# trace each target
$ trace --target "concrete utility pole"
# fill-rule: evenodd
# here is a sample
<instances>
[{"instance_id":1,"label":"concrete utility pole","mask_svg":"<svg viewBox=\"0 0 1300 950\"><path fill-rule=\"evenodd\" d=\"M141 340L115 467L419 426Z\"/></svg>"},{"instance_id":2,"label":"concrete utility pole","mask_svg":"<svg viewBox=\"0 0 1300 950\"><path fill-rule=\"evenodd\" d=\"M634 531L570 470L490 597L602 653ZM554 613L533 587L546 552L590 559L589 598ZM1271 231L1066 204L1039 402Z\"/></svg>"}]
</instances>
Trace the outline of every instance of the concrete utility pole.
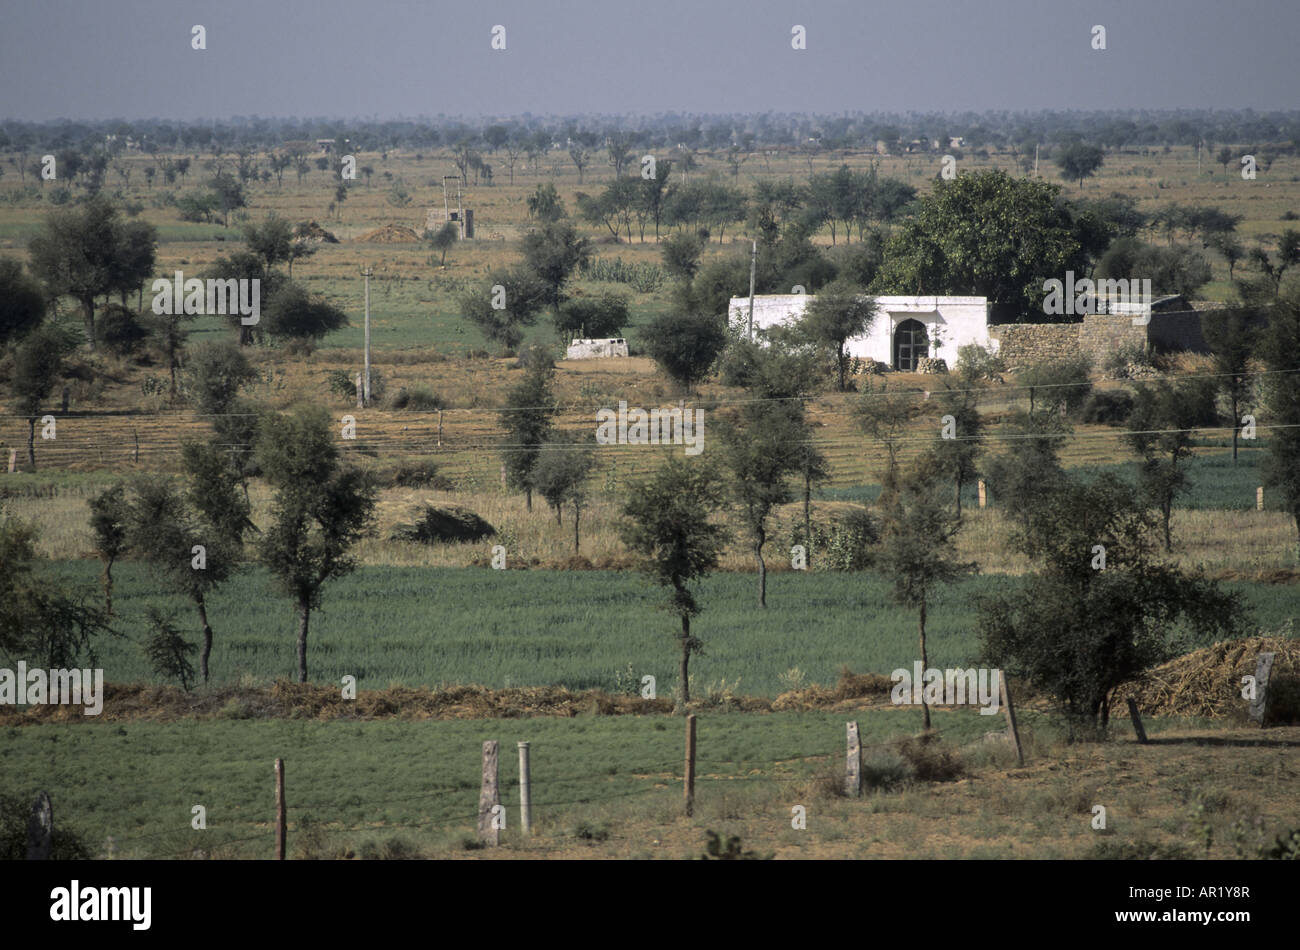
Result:
<instances>
[{"instance_id":1,"label":"concrete utility pole","mask_svg":"<svg viewBox=\"0 0 1300 950\"><path fill-rule=\"evenodd\" d=\"M1035 148L1034 173L1034 177L1038 179L1039 153L1039 144L1036 143Z\"/></svg>"},{"instance_id":2,"label":"concrete utility pole","mask_svg":"<svg viewBox=\"0 0 1300 950\"><path fill-rule=\"evenodd\" d=\"M754 238L752 248L750 282L749 287L749 303L747 336L752 343L753 333L753 319L756 267L757 243Z\"/></svg>"},{"instance_id":3,"label":"concrete utility pole","mask_svg":"<svg viewBox=\"0 0 1300 950\"><path fill-rule=\"evenodd\" d=\"M373 269L368 266L362 272L365 282L364 350L364 361L363 392L364 404L368 407L371 401L370 345L370 307L369 280L373 273Z\"/></svg>"}]
</instances>

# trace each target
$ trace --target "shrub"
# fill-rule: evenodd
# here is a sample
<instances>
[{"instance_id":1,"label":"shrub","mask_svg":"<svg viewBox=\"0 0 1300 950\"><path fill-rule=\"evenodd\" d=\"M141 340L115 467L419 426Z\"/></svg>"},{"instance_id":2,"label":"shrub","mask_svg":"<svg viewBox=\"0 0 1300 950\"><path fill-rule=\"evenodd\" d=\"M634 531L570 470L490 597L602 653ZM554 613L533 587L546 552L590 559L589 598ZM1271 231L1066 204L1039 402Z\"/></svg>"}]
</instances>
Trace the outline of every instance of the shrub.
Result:
<instances>
[{"instance_id":1,"label":"shrub","mask_svg":"<svg viewBox=\"0 0 1300 950\"><path fill-rule=\"evenodd\" d=\"M1092 389L1090 380L1091 362L1087 357L1077 356L1069 358L1043 361L1026 366L1017 373L1017 380L1021 386L1028 387L1032 408L1074 413L1079 409L1087 398Z\"/></svg>"},{"instance_id":2,"label":"shrub","mask_svg":"<svg viewBox=\"0 0 1300 950\"><path fill-rule=\"evenodd\" d=\"M1134 400L1132 394L1125 390L1100 390L1090 393L1080 412L1081 420L1086 423L1119 426L1126 424L1133 410Z\"/></svg>"},{"instance_id":3,"label":"shrub","mask_svg":"<svg viewBox=\"0 0 1300 950\"><path fill-rule=\"evenodd\" d=\"M938 735L928 732L918 737L904 737L895 743L898 753L911 769L912 775L916 780L923 782L937 782L954 781L964 774L964 766L954 752L941 746Z\"/></svg>"},{"instance_id":4,"label":"shrub","mask_svg":"<svg viewBox=\"0 0 1300 950\"><path fill-rule=\"evenodd\" d=\"M834 570L845 571L857 571L866 569L872 561L872 549L879 541L879 527L874 517L864 509L851 509L832 525L825 547L827 566Z\"/></svg>"},{"instance_id":5,"label":"shrub","mask_svg":"<svg viewBox=\"0 0 1300 950\"><path fill-rule=\"evenodd\" d=\"M428 461L410 461L398 463L390 469L380 474L380 482L385 487L425 488L446 491L452 490L453 486L449 479L439 473L436 465Z\"/></svg>"},{"instance_id":6,"label":"shrub","mask_svg":"<svg viewBox=\"0 0 1300 950\"><path fill-rule=\"evenodd\" d=\"M27 856L27 827L33 804L32 800L16 795L0 793L0 861L24 861ZM88 860L93 856L81 835L66 828L56 814L52 837L51 858L55 860Z\"/></svg>"},{"instance_id":7,"label":"shrub","mask_svg":"<svg viewBox=\"0 0 1300 950\"><path fill-rule=\"evenodd\" d=\"M1006 371L1006 365L1002 358L987 348L973 343L958 347L958 355L955 367L957 374L968 380L992 380Z\"/></svg>"},{"instance_id":8,"label":"shrub","mask_svg":"<svg viewBox=\"0 0 1300 950\"><path fill-rule=\"evenodd\" d=\"M415 387L409 388L401 387L387 403L387 408L391 410L401 410L422 412L435 411L445 408L446 404L442 398L427 388L421 387Z\"/></svg>"},{"instance_id":9,"label":"shrub","mask_svg":"<svg viewBox=\"0 0 1300 950\"><path fill-rule=\"evenodd\" d=\"M106 309L99 322L97 329L97 338L111 354L121 357L128 357L139 349L148 335L147 331L139 322L134 314L126 308L112 303Z\"/></svg>"}]
</instances>

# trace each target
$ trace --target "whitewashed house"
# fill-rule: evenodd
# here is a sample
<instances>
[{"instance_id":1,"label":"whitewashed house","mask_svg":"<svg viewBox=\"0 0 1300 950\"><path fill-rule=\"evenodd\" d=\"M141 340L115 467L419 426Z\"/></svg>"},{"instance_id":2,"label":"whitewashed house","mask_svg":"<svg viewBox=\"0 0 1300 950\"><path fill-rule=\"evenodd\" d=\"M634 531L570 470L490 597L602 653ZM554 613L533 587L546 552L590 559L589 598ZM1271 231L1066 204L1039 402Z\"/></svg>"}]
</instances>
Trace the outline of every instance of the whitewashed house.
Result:
<instances>
[{"instance_id":1,"label":"whitewashed house","mask_svg":"<svg viewBox=\"0 0 1300 950\"><path fill-rule=\"evenodd\" d=\"M622 338L612 338L608 339L576 339L568 345L565 358L569 360L620 357L627 357L629 353L627 342Z\"/></svg>"},{"instance_id":2,"label":"whitewashed house","mask_svg":"<svg viewBox=\"0 0 1300 950\"><path fill-rule=\"evenodd\" d=\"M942 358L950 368L956 364L958 347L973 343L995 351L999 343L988 334L990 310L988 298L979 296L878 296L876 316L865 335L849 339L846 349L848 355L861 359L869 358L899 371L914 372L920 359L926 357ZM755 330L796 322L815 295L756 295L754 299L753 322ZM749 297L732 297L728 306L732 325L745 329L749 317Z\"/></svg>"}]
</instances>

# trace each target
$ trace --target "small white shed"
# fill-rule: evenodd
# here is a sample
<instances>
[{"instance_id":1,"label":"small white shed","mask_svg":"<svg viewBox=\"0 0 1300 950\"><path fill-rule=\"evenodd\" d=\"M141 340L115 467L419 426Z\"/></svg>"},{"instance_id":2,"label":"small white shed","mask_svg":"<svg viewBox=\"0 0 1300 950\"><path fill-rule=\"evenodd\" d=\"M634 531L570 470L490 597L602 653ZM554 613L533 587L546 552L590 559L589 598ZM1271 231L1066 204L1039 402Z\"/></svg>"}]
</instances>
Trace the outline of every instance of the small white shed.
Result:
<instances>
[{"instance_id":1,"label":"small white shed","mask_svg":"<svg viewBox=\"0 0 1300 950\"><path fill-rule=\"evenodd\" d=\"M567 346L565 359L586 359L620 357L629 357L627 341L621 338L611 338L609 339L576 339Z\"/></svg>"}]
</instances>

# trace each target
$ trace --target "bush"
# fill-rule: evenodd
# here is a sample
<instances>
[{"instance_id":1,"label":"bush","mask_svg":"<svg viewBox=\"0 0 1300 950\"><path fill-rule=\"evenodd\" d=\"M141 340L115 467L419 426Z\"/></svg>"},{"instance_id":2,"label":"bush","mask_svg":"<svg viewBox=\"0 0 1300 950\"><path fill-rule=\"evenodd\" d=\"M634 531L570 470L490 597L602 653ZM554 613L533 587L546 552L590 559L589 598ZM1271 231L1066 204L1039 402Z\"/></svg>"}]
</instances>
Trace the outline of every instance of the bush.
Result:
<instances>
[{"instance_id":1,"label":"bush","mask_svg":"<svg viewBox=\"0 0 1300 950\"><path fill-rule=\"evenodd\" d=\"M354 402L356 398L356 373L345 370L328 370L326 374L327 385L330 393L350 401ZM372 401L381 401L386 393L386 380L378 369L372 367L370 372L371 382L370 388Z\"/></svg>"},{"instance_id":2,"label":"bush","mask_svg":"<svg viewBox=\"0 0 1300 950\"><path fill-rule=\"evenodd\" d=\"M911 769L913 778L922 782L938 782L953 781L963 776L965 770L960 760L953 751L941 746L939 738L936 734L927 732L918 737L905 737L895 742L898 753Z\"/></svg>"},{"instance_id":3,"label":"bush","mask_svg":"<svg viewBox=\"0 0 1300 950\"><path fill-rule=\"evenodd\" d=\"M27 828L34 800L15 795L0 793L0 861L24 861L27 856ZM52 838L51 858L55 860L88 860L93 856L81 835L64 827L56 814ZM57 802L53 802L54 808L57 809Z\"/></svg>"},{"instance_id":4,"label":"bush","mask_svg":"<svg viewBox=\"0 0 1300 950\"><path fill-rule=\"evenodd\" d=\"M866 569L872 561L872 549L879 541L879 527L874 517L864 509L851 509L832 525L829 538L825 546L827 566L834 570L845 571L858 571Z\"/></svg>"},{"instance_id":5,"label":"bush","mask_svg":"<svg viewBox=\"0 0 1300 950\"><path fill-rule=\"evenodd\" d=\"M1017 373L1017 381L1021 386L1028 387L1033 408L1073 413L1079 410L1087 398L1092 388L1090 379L1091 361L1083 355L1069 358L1038 362L1025 367Z\"/></svg>"},{"instance_id":6,"label":"bush","mask_svg":"<svg viewBox=\"0 0 1300 950\"><path fill-rule=\"evenodd\" d=\"M423 412L436 411L446 408L446 404L443 399L429 389L422 387L414 387L410 389L402 386L387 403L387 408L391 410L401 410Z\"/></svg>"},{"instance_id":7,"label":"bush","mask_svg":"<svg viewBox=\"0 0 1300 950\"><path fill-rule=\"evenodd\" d=\"M428 461L415 461L413 462L399 462L392 468L379 474L380 482L384 487L424 488L445 491L453 490L451 482L439 473L435 464Z\"/></svg>"},{"instance_id":8,"label":"bush","mask_svg":"<svg viewBox=\"0 0 1300 950\"><path fill-rule=\"evenodd\" d=\"M116 304L110 304L98 322L97 338L109 352L119 357L128 357L137 351L145 341L148 333L129 309Z\"/></svg>"},{"instance_id":9,"label":"bush","mask_svg":"<svg viewBox=\"0 0 1300 950\"><path fill-rule=\"evenodd\" d=\"M986 347L973 343L958 347L958 355L955 367L957 374L967 380L992 380L1006 371L1006 366L1004 360Z\"/></svg>"},{"instance_id":10,"label":"bush","mask_svg":"<svg viewBox=\"0 0 1300 950\"><path fill-rule=\"evenodd\" d=\"M1085 423L1121 426L1126 424L1133 410L1134 400L1132 394L1125 390L1100 390L1090 393L1080 412L1080 418Z\"/></svg>"}]
</instances>

